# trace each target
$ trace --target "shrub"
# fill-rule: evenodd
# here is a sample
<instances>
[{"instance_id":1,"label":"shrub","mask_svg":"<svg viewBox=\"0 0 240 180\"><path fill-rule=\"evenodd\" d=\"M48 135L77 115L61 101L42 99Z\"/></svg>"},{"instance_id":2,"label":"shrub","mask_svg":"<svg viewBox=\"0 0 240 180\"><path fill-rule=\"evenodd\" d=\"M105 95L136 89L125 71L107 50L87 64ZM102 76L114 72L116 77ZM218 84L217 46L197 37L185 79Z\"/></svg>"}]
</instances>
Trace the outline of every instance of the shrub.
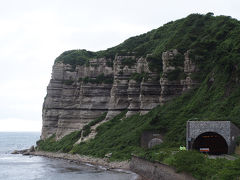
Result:
<instances>
[{"instance_id":1,"label":"shrub","mask_svg":"<svg viewBox=\"0 0 240 180\"><path fill-rule=\"evenodd\" d=\"M147 59L149 67L149 68L151 71L162 72L162 60L161 55L149 55L148 57L147 55ZM162 54L162 52L159 52L159 54Z\"/></svg>"},{"instance_id":2,"label":"shrub","mask_svg":"<svg viewBox=\"0 0 240 180\"><path fill-rule=\"evenodd\" d=\"M107 114L107 112L104 113L99 117L95 119L89 123L89 126L93 126L99 123L104 120Z\"/></svg>"},{"instance_id":3,"label":"shrub","mask_svg":"<svg viewBox=\"0 0 240 180\"><path fill-rule=\"evenodd\" d=\"M89 61L89 59L96 57L96 53L89 51L82 49L84 50L74 50L66 51L60 55L60 56L56 58L55 62L63 62L64 64L68 64L72 65L73 69L75 69L76 65L80 65L81 66L85 64Z\"/></svg>"},{"instance_id":4,"label":"shrub","mask_svg":"<svg viewBox=\"0 0 240 180\"><path fill-rule=\"evenodd\" d=\"M127 66L131 68L136 62L136 60L132 58L125 58L121 60L121 64L124 66Z\"/></svg>"},{"instance_id":5,"label":"shrub","mask_svg":"<svg viewBox=\"0 0 240 180\"><path fill-rule=\"evenodd\" d=\"M38 141L38 146L37 146L39 150L55 152L57 152L57 151L66 153L70 151L73 147L73 146L81 136L81 131L75 131L65 136L61 139L57 141L56 140L56 136L55 134L48 138L39 142Z\"/></svg>"},{"instance_id":6,"label":"shrub","mask_svg":"<svg viewBox=\"0 0 240 180\"><path fill-rule=\"evenodd\" d=\"M174 59L170 61L170 65L175 67L179 66L183 67L184 65L184 55L183 55L180 53L179 53L173 58Z\"/></svg>"},{"instance_id":7,"label":"shrub","mask_svg":"<svg viewBox=\"0 0 240 180\"><path fill-rule=\"evenodd\" d=\"M113 76L114 75L107 75L102 74L98 75L98 76L94 78L88 77L83 78L83 83L85 84L89 83L96 84L106 83L104 84L112 84L114 79Z\"/></svg>"},{"instance_id":8,"label":"shrub","mask_svg":"<svg viewBox=\"0 0 240 180\"><path fill-rule=\"evenodd\" d=\"M91 127L89 125L85 125L83 128L83 137L84 137L88 136L91 132Z\"/></svg>"},{"instance_id":9,"label":"shrub","mask_svg":"<svg viewBox=\"0 0 240 180\"><path fill-rule=\"evenodd\" d=\"M176 68L176 69L171 71L167 73L167 76L168 80L172 81L177 80L185 79L186 78L186 74L183 72L184 71L178 68Z\"/></svg>"},{"instance_id":10,"label":"shrub","mask_svg":"<svg viewBox=\"0 0 240 180\"><path fill-rule=\"evenodd\" d=\"M174 160L171 165L172 165L176 167L178 172L184 171L188 172L192 172L197 171L203 167L198 166L201 164L204 164L205 158L204 160L204 155L199 153L200 152L194 151L180 151L174 155Z\"/></svg>"},{"instance_id":11,"label":"shrub","mask_svg":"<svg viewBox=\"0 0 240 180\"><path fill-rule=\"evenodd\" d=\"M144 72L145 73L133 73L130 78L131 79L132 79L139 83L141 82L143 78L146 80L148 79L148 74Z\"/></svg>"},{"instance_id":12,"label":"shrub","mask_svg":"<svg viewBox=\"0 0 240 180\"><path fill-rule=\"evenodd\" d=\"M226 162L222 167L217 174L217 175L219 179L228 180L238 180L240 177L240 158L236 159L238 160L230 161Z\"/></svg>"},{"instance_id":13,"label":"shrub","mask_svg":"<svg viewBox=\"0 0 240 180\"><path fill-rule=\"evenodd\" d=\"M89 122L88 124L84 126L82 130L83 130L83 137L84 137L88 136L91 132L91 127L99 123L104 120L107 114L107 112L104 113L99 117L95 119L94 120Z\"/></svg>"}]
</instances>

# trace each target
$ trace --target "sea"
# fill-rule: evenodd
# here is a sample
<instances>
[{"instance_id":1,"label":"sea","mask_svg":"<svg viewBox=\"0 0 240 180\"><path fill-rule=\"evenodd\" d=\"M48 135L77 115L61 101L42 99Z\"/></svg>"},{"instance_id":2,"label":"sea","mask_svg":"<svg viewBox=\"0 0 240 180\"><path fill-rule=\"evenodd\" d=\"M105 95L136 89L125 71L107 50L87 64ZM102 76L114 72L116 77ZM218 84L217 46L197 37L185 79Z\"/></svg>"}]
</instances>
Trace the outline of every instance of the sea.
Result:
<instances>
[{"instance_id":1,"label":"sea","mask_svg":"<svg viewBox=\"0 0 240 180\"><path fill-rule=\"evenodd\" d=\"M46 158L47 157L33 156L25 156L18 154L17 155L11 154L14 150L18 150L30 148L40 138L40 133L36 132L0 132L0 180L133 180L137 178L136 174L119 170L112 171L100 166L93 166L89 164L78 164L70 162L66 160Z\"/></svg>"}]
</instances>

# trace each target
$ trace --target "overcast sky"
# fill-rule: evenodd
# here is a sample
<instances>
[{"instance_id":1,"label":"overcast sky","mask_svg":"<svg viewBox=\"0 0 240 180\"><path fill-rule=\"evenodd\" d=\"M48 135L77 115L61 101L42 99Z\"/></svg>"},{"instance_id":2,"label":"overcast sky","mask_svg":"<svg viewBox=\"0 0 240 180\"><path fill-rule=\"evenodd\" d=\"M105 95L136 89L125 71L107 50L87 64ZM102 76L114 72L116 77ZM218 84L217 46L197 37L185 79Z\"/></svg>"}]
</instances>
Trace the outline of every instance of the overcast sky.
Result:
<instances>
[{"instance_id":1,"label":"overcast sky","mask_svg":"<svg viewBox=\"0 0 240 180\"><path fill-rule=\"evenodd\" d=\"M41 131L42 120L41 117L42 104L46 93L46 88L50 79L52 66L56 57L66 50L75 49L85 49L94 51L101 50L117 45L126 39L132 36L147 32L164 24L170 21L185 17L191 13L199 13L204 14L208 12L212 12L216 15L227 15L240 20L240 0L203 0L199 1L195 0L0 0L0 60L1 64L0 77L0 131Z\"/></svg>"}]
</instances>

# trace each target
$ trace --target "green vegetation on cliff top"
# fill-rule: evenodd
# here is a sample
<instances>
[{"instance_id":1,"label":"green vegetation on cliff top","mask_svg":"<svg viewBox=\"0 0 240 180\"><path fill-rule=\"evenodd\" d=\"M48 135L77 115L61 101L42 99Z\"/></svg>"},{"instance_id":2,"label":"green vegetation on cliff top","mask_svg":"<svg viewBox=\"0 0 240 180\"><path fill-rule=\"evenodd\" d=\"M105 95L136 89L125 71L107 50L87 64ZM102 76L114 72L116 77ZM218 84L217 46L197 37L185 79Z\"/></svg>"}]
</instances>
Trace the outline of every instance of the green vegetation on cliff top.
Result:
<instances>
[{"instance_id":1,"label":"green vegetation on cliff top","mask_svg":"<svg viewBox=\"0 0 240 180\"><path fill-rule=\"evenodd\" d=\"M108 49L103 51L93 52L85 50L72 50L62 53L56 60L67 64L78 65L84 65L89 59L99 57L105 57L113 60L116 54L121 55L126 55L147 56L147 54L153 54L148 56L148 59L152 68L161 71L162 67L161 56L164 51L172 49L177 49L182 53L183 53L190 49L195 50L196 61L201 62L201 66L212 66L206 62L214 63L214 59L226 57L231 54L235 56L227 58L232 61L240 56L235 53L239 52L240 46L240 37L239 39L240 24L237 20L227 16L220 16L214 17L211 12L205 15L192 14L185 18L172 22L170 22L158 28L141 35L130 38L117 46ZM208 59L202 58L208 55Z\"/></svg>"},{"instance_id":2,"label":"green vegetation on cliff top","mask_svg":"<svg viewBox=\"0 0 240 180\"><path fill-rule=\"evenodd\" d=\"M97 134L96 138L75 146L69 145L68 152L88 155L98 157L103 157L108 153L112 153L110 160L125 160L130 158L132 153L139 153L153 160L157 160L157 157L147 155L146 151L140 148L140 135L144 130L155 129L164 134L164 143L157 147L158 151L168 148L177 147L185 144L185 140L186 122L191 119L198 120L230 120L240 128L240 26L240 22L230 17L222 16L214 17L210 12L206 15L192 14L185 18L172 22L166 24L159 28L142 35L130 38L121 44L105 51L96 52L93 56L106 57L112 58L117 53L134 53L139 56L145 56L152 53L149 59L155 64L155 70L161 71L161 55L163 51L176 48L182 53L191 48L191 57L200 69L198 75L193 74L200 82L198 87L176 98L162 106L158 106L145 115L141 115L137 114L124 119L124 111L113 119L99 126L97 130ZM202 175L200 170L193 175L199 179L217 179L216 174L214 171L207 175ZM231 174L230 169L224 168L228 166L223 165L223 176L227 173ZM48 143L41 142L40 149L43 149ZM60 61L65 55L61 55L56 61ZM239 161L235 161L232 166L239 165ZM218 166L223 162L219 162L213 166ZM205 161L201 164L204 165ZM228 161L223 163L229 163Z\"/></svg>"}]
</instances>

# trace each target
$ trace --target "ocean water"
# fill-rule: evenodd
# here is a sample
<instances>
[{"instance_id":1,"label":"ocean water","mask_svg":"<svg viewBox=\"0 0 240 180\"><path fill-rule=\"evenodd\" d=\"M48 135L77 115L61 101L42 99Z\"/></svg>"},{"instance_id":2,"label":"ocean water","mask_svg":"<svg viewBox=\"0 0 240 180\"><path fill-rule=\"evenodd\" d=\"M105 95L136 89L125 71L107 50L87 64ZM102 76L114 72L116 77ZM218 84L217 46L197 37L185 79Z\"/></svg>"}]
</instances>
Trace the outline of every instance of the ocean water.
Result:
<instances>
[{"instance_id":1,"label":"ocean water","mask_svg":"<svg viewBox=\"0 0 240 180\"><path fill-rule=\"evenodd\" d=\"M35 142L40 138L40 133L14 133L0 132L0 180L134 180L137 176L134 174L129 172L113 171L106 170L100 167L92 166L85 164L80 164L70 163L69 161L65 160L52 159L44 157L35 156L31 156L15 155L11 154L12 151L17 149L17 150L29 148L31 145L35 145Z\"/></svg>"}]
</instances>

